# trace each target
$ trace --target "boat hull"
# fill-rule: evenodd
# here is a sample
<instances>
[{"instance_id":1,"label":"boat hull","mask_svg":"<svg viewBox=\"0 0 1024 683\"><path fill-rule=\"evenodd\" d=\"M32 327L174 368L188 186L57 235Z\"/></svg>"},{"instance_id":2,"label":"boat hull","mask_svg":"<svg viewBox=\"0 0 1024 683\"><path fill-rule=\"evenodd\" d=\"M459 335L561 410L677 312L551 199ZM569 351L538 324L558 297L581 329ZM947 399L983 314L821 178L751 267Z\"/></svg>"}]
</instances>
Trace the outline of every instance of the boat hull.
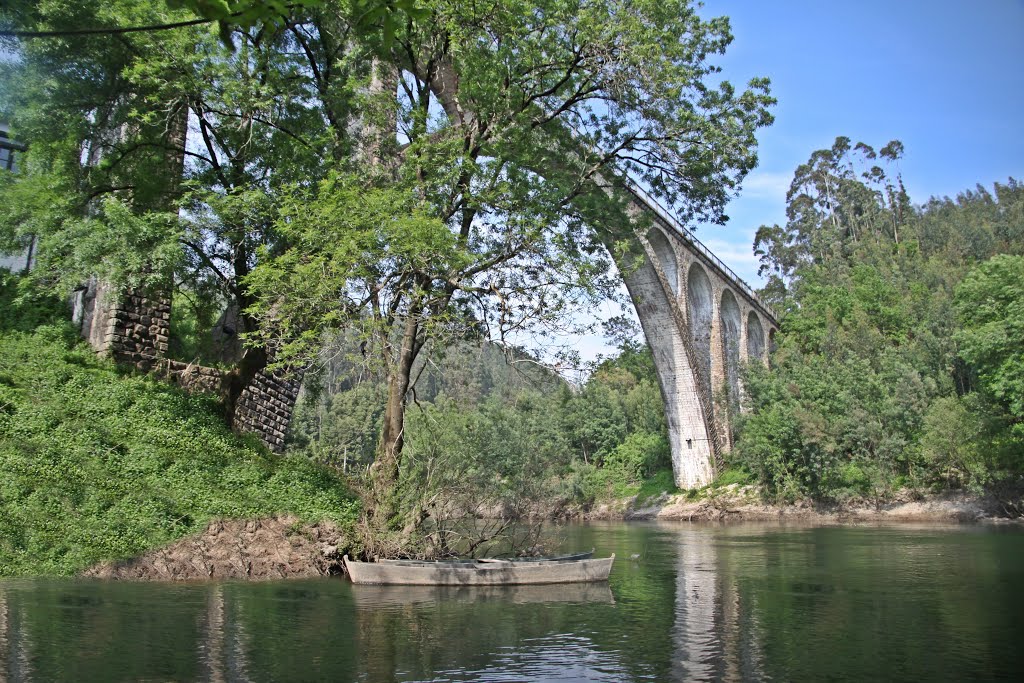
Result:
<instances>
[{"instance_id":1,"label":"boat hull","mask_svg":"<svg viewBox=\"0 0 1024 683\"><path fill-rule=\"evenodd\" d=\"M460 565L413 565L355 562L344 556L345 568L354 584L396 585L483 586L569 583L607 581L614 559L614 554L608 558L561 561L546 561L525 563L505 562L495 562L481 563L472 567Z\"/></svg>"},{"instance_id":2,"label":"boat hull","mask_svg":"<svg viewBox=\"0 0 1024 683\"><path fill-rule=\"evenodd\" d=\"M546 557L532 557L501 559L471 559L437 560L393 559L376 559L375 562L379 564L389 564L423 566L456 566L475 567L484 562L507 562L514 563L557 562L574 561L592 558L594 550L589 551L566 555Z\"/></svg>"}]
</instances>

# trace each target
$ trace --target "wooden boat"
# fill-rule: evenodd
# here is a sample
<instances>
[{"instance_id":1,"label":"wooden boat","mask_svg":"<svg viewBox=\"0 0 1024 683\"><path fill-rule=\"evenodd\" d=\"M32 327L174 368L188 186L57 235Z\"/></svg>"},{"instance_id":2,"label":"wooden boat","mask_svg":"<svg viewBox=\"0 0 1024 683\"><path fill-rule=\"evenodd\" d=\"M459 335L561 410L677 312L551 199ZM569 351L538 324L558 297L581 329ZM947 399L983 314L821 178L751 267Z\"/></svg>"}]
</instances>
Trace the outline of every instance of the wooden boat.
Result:
<instances>
[{"instance_id":1,"label":"wooden boat","mask_svg":"<svg viewBox=\"0 0 1024 683\"><path fill-rule=\"evenodd\" d=\"M574 561L592 558L595 549L583 552L556 556L509 558L487 558L440 560L390 559L375 559L376 563L403 565L450 566L475 566L479 563L502 562L523 563L553 561Z\"/></svg>"},{"instance_id":2,"label":"wooden boat","mask_svg":"<svg viewBox=\"0 0 1024 683\"><path fill-rule=\"evenodd\" d=\"M358 584L450 586L548 584L603 581L608 579L615 555L606 558L594 559L550 559L526 561L496 560L451 563L433 562L378 562L370 563L351 561L346 554L343 558L346 570L353 583Z\"/></svg>"}]
</instances>

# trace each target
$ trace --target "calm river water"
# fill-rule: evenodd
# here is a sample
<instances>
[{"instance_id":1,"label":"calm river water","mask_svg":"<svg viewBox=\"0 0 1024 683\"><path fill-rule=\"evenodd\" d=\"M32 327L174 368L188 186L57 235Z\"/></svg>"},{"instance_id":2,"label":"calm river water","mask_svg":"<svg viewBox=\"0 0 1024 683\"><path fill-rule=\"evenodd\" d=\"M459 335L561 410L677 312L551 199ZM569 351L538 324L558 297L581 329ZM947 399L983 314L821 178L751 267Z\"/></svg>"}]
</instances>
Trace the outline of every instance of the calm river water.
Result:
<instances>
[{"instance_id":1,"label":"calm river water","mask_svg":"<svg viewBox=\"0 0 1024 683\"><path fill-rule=\"evenodd\" d=\"M610 584L455 590L352 586L342 578L267 583L143 584L47 580L0 581L0 681L418 681L989 680L1024 680L1024 530L981 527L785 527L770 525L631 524L578 525L565 530L565 549L596 547L598 556L617 553Z\"/></svg>"}]
</instances>

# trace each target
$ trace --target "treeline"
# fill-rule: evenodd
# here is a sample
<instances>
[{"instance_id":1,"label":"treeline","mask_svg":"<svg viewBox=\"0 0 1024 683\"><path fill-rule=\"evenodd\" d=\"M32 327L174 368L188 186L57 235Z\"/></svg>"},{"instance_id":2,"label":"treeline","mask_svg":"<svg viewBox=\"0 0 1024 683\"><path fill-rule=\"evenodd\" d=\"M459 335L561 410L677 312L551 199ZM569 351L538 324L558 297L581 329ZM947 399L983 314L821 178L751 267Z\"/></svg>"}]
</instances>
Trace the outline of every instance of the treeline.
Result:
<instances>
[{"instance_id":1,"label":"treeline","mask_svg":"<svg viewBox=\"0 0 1024 683\"><path fill-rule=\"evenodd\" d=\"M410 392L406 445L410 466L403 482L404 507L435 510L442 500L447 507L475 511L500 509L513 515L535 511L535 506L590 505L597 500L636 494L653 475L658 479L648 485L672 489L668 441L661 399L649 350L644 346L625 343L615 357L599 363L583 386L574 387L522 351L506 354L494 344L463 342L440 354L432 353L415 374L418 378ZM331 359L318 383L320 390L308 392L300 399L290 435L289 450L355 474L370 467L378 445L385 394L384 380L360 368L358 351L348 354L332 348L324 353Z\"/></svg>"},{"instance_id":2,"label":"treeline","mask_svg":"<svg viewBox=\"0 0 1024 683\"><path fill-rule=\"evenodd\" d=\"M903 145L891 143L880 151L839 137L831 149L818 151L796 173L788 195L787 225L761 227L754 246L771 281L766 291L783 312L782 328L769 370L751 367L745 378L749 412L743 422L732 464L748 468L771 496L787 499L808 496L823 498L884 497L901 488L978 488L1020 476L1024 465L1024 186L1012 179L989 190L981 188L913 207L899 178L890 178L885 167L900 157Z\"/></svg>"}]
</instances>

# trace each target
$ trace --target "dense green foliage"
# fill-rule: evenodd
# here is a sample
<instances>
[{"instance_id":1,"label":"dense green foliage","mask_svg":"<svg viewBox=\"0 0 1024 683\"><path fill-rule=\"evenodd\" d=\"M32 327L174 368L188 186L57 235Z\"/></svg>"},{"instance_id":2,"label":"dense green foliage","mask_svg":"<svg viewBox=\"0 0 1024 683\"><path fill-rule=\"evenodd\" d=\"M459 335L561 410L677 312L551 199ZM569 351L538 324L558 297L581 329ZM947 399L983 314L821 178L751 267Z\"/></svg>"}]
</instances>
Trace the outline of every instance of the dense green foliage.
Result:
<instances>
[{"instance_id":1,"label":"dense green foliage","mask_svg":"<svg viewBox=\"0 0 1024 683\"><path fill-rule=\"evenodd\" d=\"M893 142L877 155L870 147L840 137L832 149L819 151L797 173L789 192L788 225L761 228L756 247L773 279L769 289L785 312L771 371L751 367L745 382L752 412L744 422L734 460L752 469L770 494L782 497L884 497L899 487L977 487L1024 472L1024 440L1020 439L1024 288L1020 255L1024 248L1024 187L1014 181L950 199L933 200L918 209L912 208L900 181L890 182L877 159L895 160L903 146Z\"/></svg>"},{"instance_id":2,"label":"dense green foliage","mask_svg":"<svg viewBox=\"0 0 1024 683\"><path fill-rule=\"evenodd\" d=\"M447 506L476 512L501 511L512 517L536 510L551 511L564 504L589 506L596 502L674 490L663 410L649 350L627 343L616 357L600 363L583 386L576 389L520 352L509 358L493 345L463 343L427 363L412 390L416 402L407 420L407 450L410 466L402 481L403 506L427 513L439 523L446 523ZM363 468L371 463L383 410L383 382L369 375L360 377L354 364L338 358L328 366L323 392L301 399L291 436L290 450L338 467Z\"/></svg>"},{"instance_id":3,"label":"dense green foliage","mask_svg":"<svg viewBox=\"0 0 1024 683\"><path fill-rule=\"evenodd\" d=\"M1013 429L1017 435L1024 436L1024 256L1003 254L992 258L971 271L957 287L955 304L962 326L956 335L962 357L976 370L981 388L1001 407L1014 423Z\"/></svg>"},{"instance_id":4,"label":"dense green foliage","mask_svg":"<svg viewBox=\"0 0 1024 683\"><path fill-rule=\"evenodd\" d=\"M239 440L224 425L219 407L211 398L187 396L177 389L145 377L122 375L92 352L62 320L63 306L49 297L34 295L14 278L0 271L0 574L70 574L98 561L128 557L202 529L213 518L245 518L289 512L309 521L332 520L340 524L352 524L358 508L343 482L328 470L303 458L273 456L252 441Z\"/></svg>"},{"instance_id":5,"label":"dense green foliage","mask_svg":"<svg viewBox=\"0 0 1024 683\"><path fill-rule=\"evenodd\" d=\"M229 420L244 386L269 364L292 368L312 363L327 333L355 328L387 389L374 465L373 514L395 527L384 498L402 474L407 396L419 352L433 344L471 337L509 344L524 338L548 338L616 288L608 266L638 245L619 176L639 180L683 219L722 222L724 205L756 162L756 130L771 122L768 80L757 77L739 89L722 77L715 62L733 39L726 17L706 18L690 0L503 0L482 5L454 0L101 0L4 4L0 21L18 31L53 31L51 39L18 44L18 59L0 63L0 74L13 85L0 94L0 109L30 146L22 174L0 188L0 247L37 240L38 280L67 289L90 277L175 292L172 353L209 363L218 356L201 337L222 310L234 318L230 333L249 345L223 361L233 367L223 392ZM170 25L175 29L109 33L109 28ZM73 31L84 25L106 30L86 37ZM637 472L636 453L619 458Z\"/></svg>"}]
</instances>

